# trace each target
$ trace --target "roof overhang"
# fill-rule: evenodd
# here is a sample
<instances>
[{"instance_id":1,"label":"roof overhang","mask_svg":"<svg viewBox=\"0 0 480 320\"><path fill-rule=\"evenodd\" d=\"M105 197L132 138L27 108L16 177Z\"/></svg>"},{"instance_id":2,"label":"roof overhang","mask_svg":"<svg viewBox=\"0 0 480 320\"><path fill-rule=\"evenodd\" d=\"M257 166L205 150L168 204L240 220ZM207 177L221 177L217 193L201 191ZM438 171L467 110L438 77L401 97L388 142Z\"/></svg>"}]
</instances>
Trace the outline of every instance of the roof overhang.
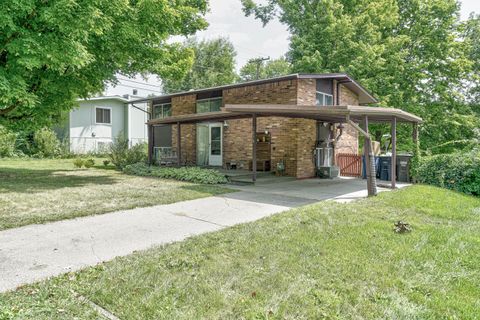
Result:
<instances>
[{"instance_id":1,"label":"roof overhang","mask_svg":"<svg viewBox=\"0 0 480 320\"><path fill-rule=\"evenodd\" d=\"M155 119L148 122L151 125L160 125L182 123L194 123L212 121L221 121L233 119L250 118L254 113L258 116L275 116L291 118L303 118L336 123L343 123L349 120L360 122L366 115L370 122L389 122L395 117L398 122L419 123L423 122L421 118L400 109L375 107L355 106L315 106L309 105L305 106L295 105L245 105L227 104L223 111L195 114L183 115L170 117L163 119Z\"/></svg>"}]
</instances>

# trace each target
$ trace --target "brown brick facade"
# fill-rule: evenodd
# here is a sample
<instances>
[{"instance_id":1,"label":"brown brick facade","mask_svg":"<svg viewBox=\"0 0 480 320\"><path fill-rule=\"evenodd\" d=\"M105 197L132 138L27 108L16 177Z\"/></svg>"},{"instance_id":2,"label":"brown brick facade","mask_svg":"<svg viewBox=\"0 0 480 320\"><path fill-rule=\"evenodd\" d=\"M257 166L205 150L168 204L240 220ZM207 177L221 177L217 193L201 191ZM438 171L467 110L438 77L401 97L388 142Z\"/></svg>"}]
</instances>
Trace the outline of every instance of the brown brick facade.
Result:
<instances>
[{"instance_id":1,"label":"brown brick facade","mask_svg":"<svg viewBox=\"0 0 480 320\"><path fill-rule=\"evenodd\" d=\"M287 175L303 178L314 176L315 167L313 153L317 137L317 125L315 120L277 117L259 117L257 123L257 132L263 132L268 131L271 135L271 162L272 170L276 169L277 162L284 161ZM223 90L223 104L287 104L314 105L316 101L316 83L314 79L294 79L227 89ZM239 168L248 169L252 158L252 124L251 119L242 119L240 120L227 120L227 126L223 128L223 164L235 162ZM183 124L181 128L182 138L182 163L192 164L196 163L196 125ZM172 98L172 116L194 113L196 112L196 94L189 94ZM358 148L358 136L355 130L348 125L336 146L340 152L356 153ZM358 105L358 99L353 92L340 85L340 104ZM175 148L177 144L177 137L176 125L173 125L172 144ZM336 89L334 84L334 94L336 97Z\"/></svg>"},{"instance_id":2,"label":"brown brick facade","mask_svg":"<svg viewBox=\"0 0 480 320\"><path fill-rule=\"evenodd\" d=\"M335 155L339 153L344 153L357 154L359 149L358 138L358 133L351 125L345 124L345 128L343 134L338 141L335 146ZM359 105L358 96L347 88L340 84L340 105Z\"/></svg>"},{"instance_id":3,"label":"brown brick facade","mask_svg":"<svg viewBox=\"0 0 480 320\"><path fill-rule=\"evenodd\" d=\"M196 125L192 124L181 124L181 155L182 163L192 165L196 163ZM186 95L174 97L172 99L172 116L182 115L196 113L196 97L195 93L190 95ZM172 147L177 148L177 125L172 125Z\"/></svg>"}]
</instances>

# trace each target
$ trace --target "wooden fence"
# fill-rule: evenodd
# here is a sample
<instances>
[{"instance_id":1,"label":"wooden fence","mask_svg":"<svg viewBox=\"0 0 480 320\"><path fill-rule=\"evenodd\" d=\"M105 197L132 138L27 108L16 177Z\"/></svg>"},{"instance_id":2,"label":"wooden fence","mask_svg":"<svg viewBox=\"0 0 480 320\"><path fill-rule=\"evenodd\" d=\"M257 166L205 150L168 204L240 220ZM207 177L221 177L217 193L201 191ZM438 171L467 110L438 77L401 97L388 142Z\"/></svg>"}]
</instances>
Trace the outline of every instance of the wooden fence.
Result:
<instances>
[{"instance_id":1,"label":"wooden fence","mask_svg":"<svg viewBox=\"0 0 480 320\"><path fill-rule=\"evenodd\" d=\"M340 176L358 177L362 177L362 156L355 154L337 154L336 159L337 165L340 169Z\"/></svg>"}]
</instances>

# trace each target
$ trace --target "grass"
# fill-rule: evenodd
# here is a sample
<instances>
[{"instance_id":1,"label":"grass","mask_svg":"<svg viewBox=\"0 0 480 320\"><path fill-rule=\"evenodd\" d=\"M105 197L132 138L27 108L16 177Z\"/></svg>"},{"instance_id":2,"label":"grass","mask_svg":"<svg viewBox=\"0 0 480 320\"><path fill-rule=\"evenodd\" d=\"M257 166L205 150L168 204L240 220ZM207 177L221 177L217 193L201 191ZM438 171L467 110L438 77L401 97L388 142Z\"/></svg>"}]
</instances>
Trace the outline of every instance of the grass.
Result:
<instances>
[{"instance_id":1,"label":"grass","mask_svg":"<svg viewBox=\"0 0 480 320\"><path fill-rule=\"evenodd\" d=\"M75 169L72 159L58 160L2 159L0 163L0 230L31 224L66 219L115 211L125 209L177 202L228 192L228 189L216 186L207 186L152 178L138 177L125 175L115 170L112 166L104 167L101 159L96 159L97 167L89 169Z\"/></svg>"},{"instance_id":2,"label":"grass","mask_svg":"<svg viewBox=\"0 0 480 320\"><path fill-rule=\"evenodd\" d=\"M67 318L94 319L99 317L89 305L79 303L74 294L79 293L122 319L478 319L480 307L480 232L480 199L433 187L416 186L349 204L327 202L296 209L259 221L191 238L185 241L141 252L74 273L25 287L0 296L0 318L43 319L63 319ZM393 224L399 220L412 224L413 231L406 234L393 233Z\"/></svg>"}]
</instances>

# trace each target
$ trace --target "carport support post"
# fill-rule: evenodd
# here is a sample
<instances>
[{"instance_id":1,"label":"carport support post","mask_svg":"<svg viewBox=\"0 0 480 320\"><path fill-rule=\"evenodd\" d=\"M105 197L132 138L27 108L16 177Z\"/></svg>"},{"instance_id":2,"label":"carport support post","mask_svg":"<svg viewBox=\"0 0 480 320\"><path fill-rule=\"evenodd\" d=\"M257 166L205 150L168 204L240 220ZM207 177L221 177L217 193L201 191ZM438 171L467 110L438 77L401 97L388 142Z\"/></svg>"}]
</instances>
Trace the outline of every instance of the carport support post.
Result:
<instances>
[{"instance_id":1,"label":"carport support post","mask_svg":"<svg viewBox=\"0 0 480 320\"><path fill-rule=\"evenodd\" d=\"M181 126L180 122L177 122L177 166L181 166Z\"/></svg>"},{"instance_id":2,"label":"carport support post","mask_svg":"<svg viewBox=\"0 0 480 320\"><path fill-rule=\"evenodd\" d=\"M154 143L153 139L154 139L153 127L152 125L148 125L148 164L151 165L153 164L153 153Z\"/></svg>"},{"instance_id":3,"label":"carport support post","mask_svg":"<svg viewBox=\"0 0 480 320\"><path fill-rule=\"evenodd\" d=\"M254 182L256 181L257 161L256 153L257 141L256 135L257 127L257 119L256 114L253 114L252 117L252 181Z\"/></svg>"},{"instance_id":4,"label":"carport support post","mask_svg":"<svg viewBox=\"0 0 480 320\"><path fill-rule=\"evenodd\" d=\"M375 164L373 152L372 148L371 139L368 132L368 116L364 116L364 130L366 134L364 141L364 148L366 164L367 184L368 196L376 196L377 194L376 179Z\"/></svg>"},{"instance_id":5,"label":"carport support post","mask_svg":"<svg viewBox=\"0 0 480 320\"><path fill-rule=\"evenodd\" d=\"M391 166L391 188L394 189L396 188L396 162L397 158L396 145L396 136L397 118L393 117L391 124L392 149Z\"/></svg>"}]
</instances>

